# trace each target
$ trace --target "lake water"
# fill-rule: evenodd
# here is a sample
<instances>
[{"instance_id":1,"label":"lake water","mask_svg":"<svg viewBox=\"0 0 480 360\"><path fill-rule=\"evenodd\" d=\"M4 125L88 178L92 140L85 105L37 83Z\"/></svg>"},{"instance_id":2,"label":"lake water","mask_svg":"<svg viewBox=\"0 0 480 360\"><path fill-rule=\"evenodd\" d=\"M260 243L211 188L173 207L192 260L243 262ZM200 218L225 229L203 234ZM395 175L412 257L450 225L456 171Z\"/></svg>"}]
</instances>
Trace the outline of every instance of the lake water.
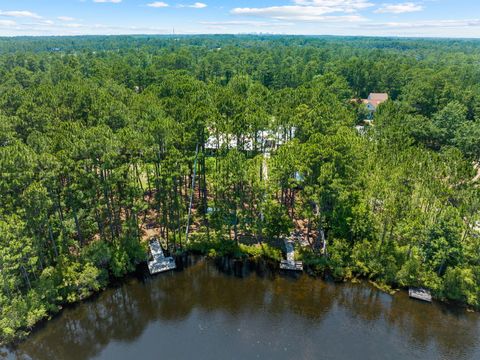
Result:
<instances>
[{"instance_id":1,"label":"lake water","mask_svg":"<svg viewBox=\"0 0 480 360\"><path fill-rule=\"evenodd\" d=\"M4 350L0 358L13 359L64 359L68 360L93 359L277 359L480 359L480 316L458 309L410 300L404 292L391 297L364 284L331 284L305 275L291 276L281 275L269 270L266 264L256 266L223 260L222 264L201 260L189 259L190 264L181 271L167 273L152 277L130 278L116 288L109 289L90 300L66 310L37 330L14 350Z\"/></svg>"}]
</instances>

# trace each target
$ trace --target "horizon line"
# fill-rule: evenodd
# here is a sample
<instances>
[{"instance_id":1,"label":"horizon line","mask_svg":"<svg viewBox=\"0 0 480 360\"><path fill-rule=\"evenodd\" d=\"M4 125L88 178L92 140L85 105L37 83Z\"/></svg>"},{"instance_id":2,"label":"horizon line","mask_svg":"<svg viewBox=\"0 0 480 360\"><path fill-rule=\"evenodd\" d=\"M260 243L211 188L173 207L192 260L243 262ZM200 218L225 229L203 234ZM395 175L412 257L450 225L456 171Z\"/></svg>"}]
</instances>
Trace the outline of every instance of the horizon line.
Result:
<instances>
[{"instance_id":1,"label":"horizon line","mask_svg":"<svg viewBox=\"0 0 480 360\"><path fill-rule=\"evenodd\" d=\"M90 37L136 37L140 36L149 37L193 37L198 36L202 37L209 36L250 36L295 37L326 37L349 38L365 38L408 39L429 39L462 40L480 40L480 37L450 36L433 35L429 36L415 35L360 35L318 34L308 34L268 33L254 32L256 33L174 33L176 34L168 33L161 34L157 33L142 33L134 34L130 33L120 34L104 34L100 33L96 34L39 34L13 35L0 35L0 39L31 38L58 38L63 37L67 38Z\"/></svg>"}]
</instances>

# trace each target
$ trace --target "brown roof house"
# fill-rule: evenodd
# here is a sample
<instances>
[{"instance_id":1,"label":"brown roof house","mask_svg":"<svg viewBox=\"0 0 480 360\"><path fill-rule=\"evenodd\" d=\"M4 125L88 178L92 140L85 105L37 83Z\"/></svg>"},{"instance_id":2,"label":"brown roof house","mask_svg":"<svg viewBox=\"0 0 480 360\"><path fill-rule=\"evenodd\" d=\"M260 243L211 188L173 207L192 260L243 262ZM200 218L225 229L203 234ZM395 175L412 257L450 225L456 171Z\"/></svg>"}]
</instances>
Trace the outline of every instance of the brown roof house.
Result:
<instances>
[{"instance_id":1,"label":"brown roof house","mask_svg":"<svg viewBox=\"0 0 480 360\"><path fill-rule=\"evenodd\" d=\"M353 99L352 101L358 104L364 104L368 111L368 118L364 119L362 123L356 126L357 131L361 134L365 134L366 126L373 126L373 115L377 109L379 105L383 103L389 99L388 93L370 93L367 99Z\"/></svg>"},{"instance_id":2,"label":"brown roof house","mask_svg":"<svg viewBox=\"0 0 480 360\"><path fill-rule=\"evenodd\" d=\"M366 105L370 113L373 114L376 110L379 105L388 100L389 97L387 93L370 93L367 99L362 99L362 103Z\"/></svg>"}]
</instances>

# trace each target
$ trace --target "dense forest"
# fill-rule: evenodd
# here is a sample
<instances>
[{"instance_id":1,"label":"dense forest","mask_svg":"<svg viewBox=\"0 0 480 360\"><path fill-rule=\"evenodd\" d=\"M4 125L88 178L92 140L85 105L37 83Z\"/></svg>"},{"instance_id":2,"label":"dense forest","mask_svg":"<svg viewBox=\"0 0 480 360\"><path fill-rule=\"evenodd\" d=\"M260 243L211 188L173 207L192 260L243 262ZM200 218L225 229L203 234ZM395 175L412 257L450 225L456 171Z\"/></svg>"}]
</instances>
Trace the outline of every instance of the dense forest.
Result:
<instances>
[{"instance_id":1,"label":"dense forest","mask_svg":"<svg viewBox=\"0 0 480 360\"><path fill-rule=\"evenodd\" d=\"M0 38L0 339L5 342L26 334L38 321L58 311L63 304L78 301L105 287L112 278L121 278L146 260L146 240L153 235L161 237L172 254L202 249L210 255L232 253L279 257L279 239L299 233L299 256L312 271L338 280L360 277L393 287L423 286L430 289L436 298L480 307L480 203L478 162L480 158L480 41L318 37L245 36L133 37ZM379 106L370 124L358 130L368 113L358 100L373 92L389 93L389 100Z\"/></svg>"}]
</instances>

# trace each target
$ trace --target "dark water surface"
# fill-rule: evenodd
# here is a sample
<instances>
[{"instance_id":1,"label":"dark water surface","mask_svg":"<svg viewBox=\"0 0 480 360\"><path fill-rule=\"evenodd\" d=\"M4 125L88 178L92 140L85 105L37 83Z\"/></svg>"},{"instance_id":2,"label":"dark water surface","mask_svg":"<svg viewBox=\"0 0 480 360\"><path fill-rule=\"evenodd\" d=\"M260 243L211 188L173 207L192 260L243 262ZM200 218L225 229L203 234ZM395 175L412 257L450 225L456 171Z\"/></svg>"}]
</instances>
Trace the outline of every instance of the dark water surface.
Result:
<instances>
[{"instance_id":1,"label":"dark water surface","mask_svg":"<svg viewBox=\"0 0 480 360\"><path fill-rule=\"evenodd\" d=\"M431 305L409 300L404 292L391 297L365 285L345 284L331 284L302 275L295 278L272 274L265 266L242 268L243 277L233 276L231 263L224 263L220 272L218 265L201 260L180 272L172 272L143 280L131 279L118 288L107 290L95 298L65 311L33 334L28 340L9 352L4 349L4 356L8 359L71 360L84 359L174 359L419 359L480 359L480 316L438 305Z\"/></svg>"}]
</instances>

